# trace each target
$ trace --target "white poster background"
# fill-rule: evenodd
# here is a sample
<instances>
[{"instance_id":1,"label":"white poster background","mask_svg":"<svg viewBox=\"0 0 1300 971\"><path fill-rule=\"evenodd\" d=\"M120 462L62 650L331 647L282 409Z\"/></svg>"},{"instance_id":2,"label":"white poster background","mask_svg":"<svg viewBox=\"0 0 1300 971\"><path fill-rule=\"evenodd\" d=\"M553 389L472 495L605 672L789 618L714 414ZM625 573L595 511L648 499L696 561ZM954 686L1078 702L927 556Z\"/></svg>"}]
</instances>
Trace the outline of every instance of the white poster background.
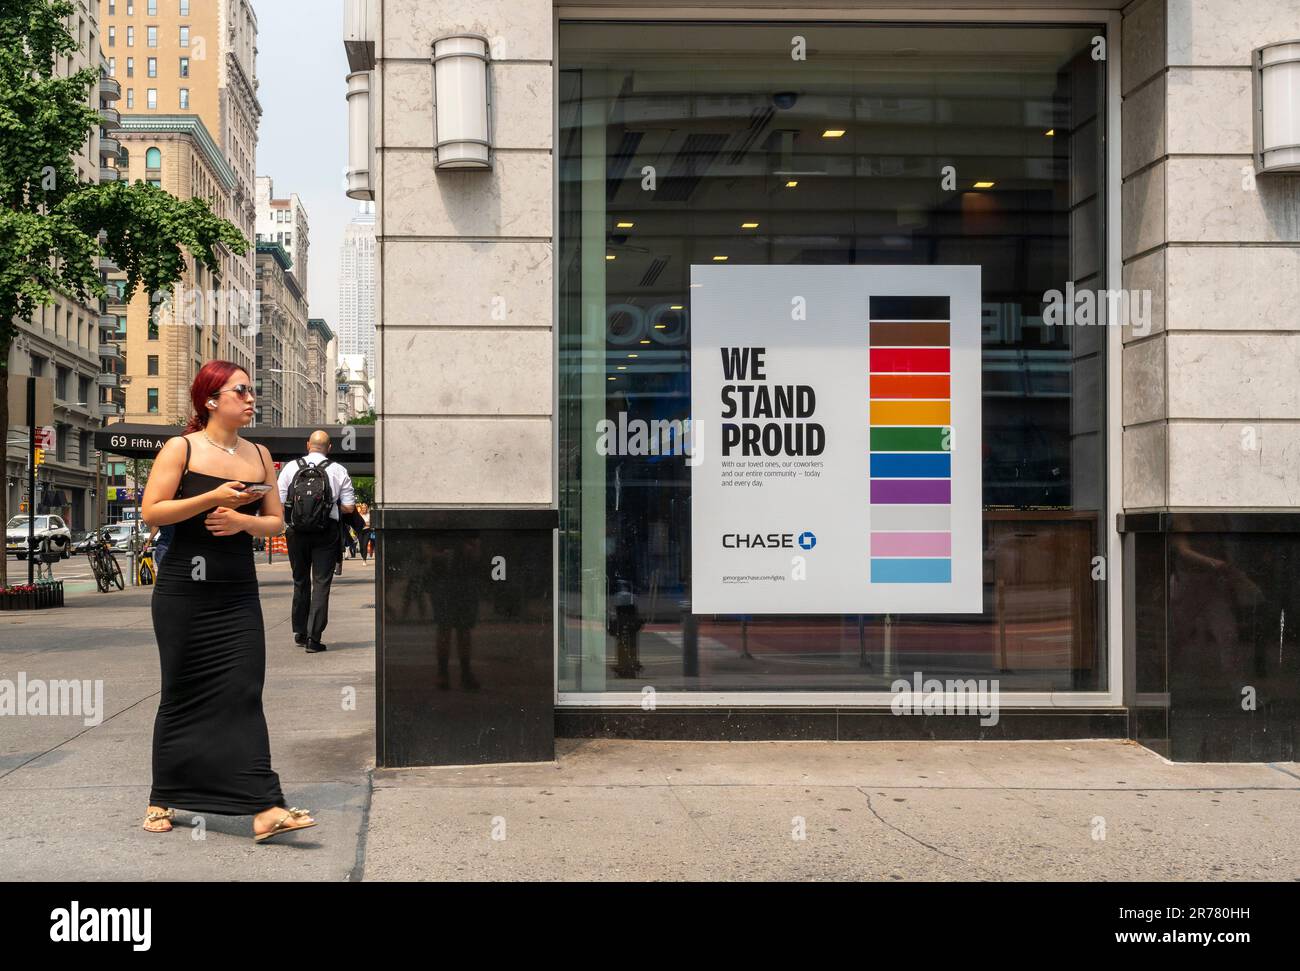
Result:
<instances>
[{"instance_id":1,"label":"white poster background","mask_svg":"<svg viewBox=\"0 0 1300 971\"><path fill-rule=\"evenodd\" d=\"M692 612L699 614L908 613L982 613L982 522L980 268L976 266L739 266L693 265L691 269ZM871 296L948 296L950 300L952 459L952 583L871 583L870 561L869 305ZM794 467L775 469L795 475L745 477L762 485L724 486L721 450L723 347L765 347L766 385L812 385L816 395L816 414L804 420L824 426L826 443L820 475L810 476ZM815 547L727 549L722 543L725 534L799 534L814 533ZM745 463L804 461L803 456L739 456L733 451L731 472L751 470ZM794 579L797 557L802 557L805 579Z\"/></svg>"}]
</instances>

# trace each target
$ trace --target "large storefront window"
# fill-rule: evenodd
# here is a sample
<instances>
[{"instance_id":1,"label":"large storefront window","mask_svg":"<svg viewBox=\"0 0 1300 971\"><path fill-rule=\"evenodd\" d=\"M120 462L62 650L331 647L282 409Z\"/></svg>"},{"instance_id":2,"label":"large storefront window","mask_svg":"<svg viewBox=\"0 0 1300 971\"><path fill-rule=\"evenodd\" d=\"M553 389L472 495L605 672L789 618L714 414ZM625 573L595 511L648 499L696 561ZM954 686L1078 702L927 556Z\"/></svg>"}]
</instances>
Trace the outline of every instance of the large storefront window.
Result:
<instances>
[{"instance_id":1,"label":"large storefront window","mask_svg":"<svg viewBox=\"0 0 1300 971\"><path fill-rule=\"evenodd\" d=\"M1044 321L1045 294L1105 287L1104 61L1097 26L565 23L559 31L560 615L558 670L560 692L682 692L887 691L896 678L997 678L1003 691L1106 691L1105 576L1105 328ZM691 470L673 429L691 417L692 266L812 267L954 266L979 268L982 513L982 611L884 614L703 614L692 612Z\"/></svg>"}]
</instances>

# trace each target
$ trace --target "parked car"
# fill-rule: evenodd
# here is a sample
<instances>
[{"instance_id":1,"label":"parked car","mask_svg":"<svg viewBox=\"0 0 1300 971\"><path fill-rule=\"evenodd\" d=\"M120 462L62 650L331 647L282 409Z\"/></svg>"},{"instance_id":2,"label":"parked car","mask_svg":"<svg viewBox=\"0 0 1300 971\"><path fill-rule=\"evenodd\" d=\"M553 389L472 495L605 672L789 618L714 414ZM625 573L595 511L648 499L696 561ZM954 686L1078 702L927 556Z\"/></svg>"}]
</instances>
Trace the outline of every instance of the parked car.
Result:
<instances>
[{"instance_id":1,"label":"parked car","mask_svg":"<svg viewBox=\"0 0 1300 971\"><path fill-rule=\"evenodd\" d=\"M66 558L71 554L72 538L71 530L58 515L37 515L35 525L35 539L38 544L44 541L48 535L52 548L60 554L61 558ZM15 554L19 560L26 560L28 545L29 515L13 516L6 525L6 552Z\"/></svg>"},{"instance_id":2,"label":"parked car","mask_svg":"<svg viewBox=\"0 0 1300 971\"><path fill-rule=\"evenodd\" d=\"M130 552L133 533L138 539L138 544L141 548L150 534L151 530L149 526L141 521L125 521L105 527L108 531L112 549L117 552Z\"/></svg>"}]
</instances>

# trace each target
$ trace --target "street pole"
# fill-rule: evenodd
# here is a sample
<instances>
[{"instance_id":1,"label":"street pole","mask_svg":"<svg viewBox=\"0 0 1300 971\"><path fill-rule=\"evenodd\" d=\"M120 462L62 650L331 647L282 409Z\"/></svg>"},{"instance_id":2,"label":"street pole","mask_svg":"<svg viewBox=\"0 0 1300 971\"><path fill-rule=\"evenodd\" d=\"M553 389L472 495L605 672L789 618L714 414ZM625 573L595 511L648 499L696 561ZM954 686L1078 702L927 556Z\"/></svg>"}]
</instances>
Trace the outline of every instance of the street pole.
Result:
<instances>
[{"instance_id":1,"label":"street pole","mask_svg":"<svg viewBox=\"0 0 1300 971\"><path fill-rule=\"evenodd\" d=\"M133 493L135 504L135 519L131 527L130 561L131 575L131 585L135 585L138 581L136 565L137 555L136 547L139 536L140 518L140 506L139 457L133 459Z\"/></svg>"},{"instance_id":2,"label":"street pole","mask_svg":"<svg viewBox=\"0 0 1300 971\"><path fill-rule=\"evenodd\" d=\"M28 570L28 586L34 585L34 543L36 508L36 376L29 376L27 380L27 403L29 427L29 455L28 552L27 556Z\"/></svg>"}]
</instances>

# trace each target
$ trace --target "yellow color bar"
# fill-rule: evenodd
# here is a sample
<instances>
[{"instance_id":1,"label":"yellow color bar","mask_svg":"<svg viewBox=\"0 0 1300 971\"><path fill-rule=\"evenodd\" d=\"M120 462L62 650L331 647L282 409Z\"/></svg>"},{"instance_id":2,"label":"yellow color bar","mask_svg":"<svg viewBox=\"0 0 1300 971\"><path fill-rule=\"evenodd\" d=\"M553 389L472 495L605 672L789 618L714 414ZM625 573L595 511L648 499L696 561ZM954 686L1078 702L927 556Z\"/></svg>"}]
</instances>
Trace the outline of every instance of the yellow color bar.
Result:
<instances>
[{"instance_id":1,"label":"yellow color bar","mask_svg":"<svg viewBox=\"0 0 1300 971\"><path fill-rule=\"evenodd\" d=\"M951 407L949 401L872 401L870 405L870 423L874 426L910 426L947 425L951 423Z\"/></svg>"}]
</instances>

